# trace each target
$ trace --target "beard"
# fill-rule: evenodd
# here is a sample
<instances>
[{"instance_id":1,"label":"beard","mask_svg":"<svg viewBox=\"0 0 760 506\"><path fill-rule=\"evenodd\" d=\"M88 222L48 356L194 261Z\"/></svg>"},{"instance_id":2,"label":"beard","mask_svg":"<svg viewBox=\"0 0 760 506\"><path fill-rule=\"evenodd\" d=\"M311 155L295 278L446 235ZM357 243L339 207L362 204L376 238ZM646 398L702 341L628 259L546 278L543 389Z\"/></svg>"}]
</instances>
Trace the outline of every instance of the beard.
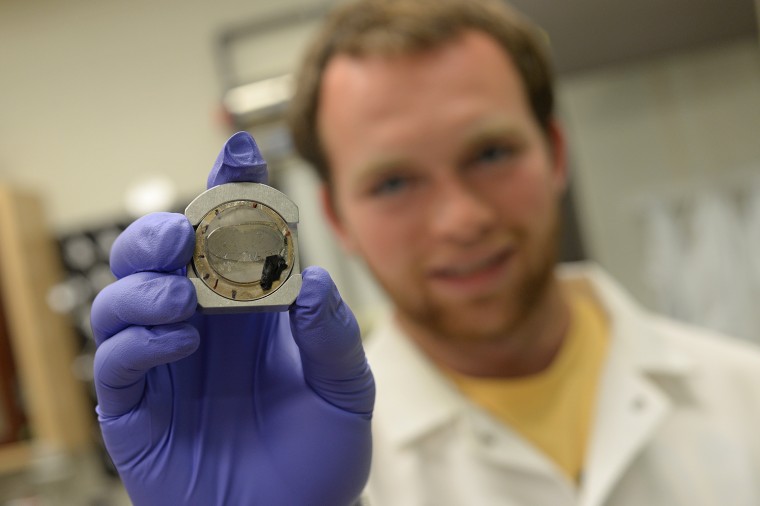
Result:
<instances>
[{"instance_id":1,"label":"beard","mask_svg":"<svg viewBox=\"0 0 760 506\"><path fill-rule=\"evenodd\" d=\"M376 277L394 303L399 318L436 339L454 343L498 341L508 336L528 318L545 297L554 279L554 270L557 262L560 231L559 213L555 212L550 223L532 246L536 251L517 250L520 258L509 259L520 261L509 267L516 271L516 277L493 296L482 300L474 300L459 304L441 301L439 297L429 291L405 290L403 286L392 286L375 273ZM526 244L526 233L521 233L517 244Z\"/></svg>"}]
</instances>

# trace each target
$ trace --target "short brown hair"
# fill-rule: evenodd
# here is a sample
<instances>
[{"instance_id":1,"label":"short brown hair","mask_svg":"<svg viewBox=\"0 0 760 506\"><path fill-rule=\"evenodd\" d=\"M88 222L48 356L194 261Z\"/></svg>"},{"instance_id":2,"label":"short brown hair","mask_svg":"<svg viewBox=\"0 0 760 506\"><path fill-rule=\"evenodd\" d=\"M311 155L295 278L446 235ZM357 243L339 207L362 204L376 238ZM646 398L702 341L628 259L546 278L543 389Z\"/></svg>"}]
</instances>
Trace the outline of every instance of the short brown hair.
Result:
<instances>
[{"instance_id":1,"label":"short brown hair","mask_svg":"<svg viewBox=\"0 0 760 506\"><path fill-rule=\"evenodd\" d=\"M493 37L512 58L525 85L533 113L543 129L547 131L553 113L554 101L552 74L543 34L532 24L499 0L361 0L341 7L332 12L307 53L297 77L295 93L290 106L288 121L296 150L305 160L313 165L324 181L330 181L328 161L319 138L317 123L318 107L323 72L331 58L340 54L355 56L380 55L385 56L402 55L434 48L454 39L467 30L477 30Z\"/></svg>"}]
</instances>

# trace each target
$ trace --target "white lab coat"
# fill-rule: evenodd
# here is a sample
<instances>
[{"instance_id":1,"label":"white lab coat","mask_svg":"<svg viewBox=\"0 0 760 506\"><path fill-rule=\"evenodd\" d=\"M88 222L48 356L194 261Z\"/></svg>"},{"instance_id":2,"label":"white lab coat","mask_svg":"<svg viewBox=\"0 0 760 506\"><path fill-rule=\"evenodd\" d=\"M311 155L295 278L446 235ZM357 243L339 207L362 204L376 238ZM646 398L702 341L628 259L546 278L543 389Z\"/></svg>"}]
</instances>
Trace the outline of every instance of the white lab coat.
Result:
<instances>
[{"instance_id":1,"label":"white lab coat","mask_svg":"<svg viewBox=\"0 0 760 506\"><path fill-rule=\"evenodd\" d=\"M750 345L650 315L635 304L612 280L594 266L564 266L562 275L587 277L610 318L611 329L609 353L602 376L593 430L581 485L569 481L552 462L528 442L464 398L400 332L389 317L368 339L368 355L377 383L377 404L373 422L374 444L373 465L367 491L369 506L475 506L506 505L533 506L716 506L760 506L760 353Z\"/></svg>"}]
</instances>

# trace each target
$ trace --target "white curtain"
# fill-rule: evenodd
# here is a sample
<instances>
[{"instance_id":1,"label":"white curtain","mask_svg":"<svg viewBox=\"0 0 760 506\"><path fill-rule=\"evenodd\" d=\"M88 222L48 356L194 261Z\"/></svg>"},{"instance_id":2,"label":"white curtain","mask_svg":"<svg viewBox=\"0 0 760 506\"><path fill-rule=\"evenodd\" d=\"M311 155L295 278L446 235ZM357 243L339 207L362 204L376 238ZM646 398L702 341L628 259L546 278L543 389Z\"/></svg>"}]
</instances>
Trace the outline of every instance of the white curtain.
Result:
<instances>
[{"instance_id":1,"label":"white curtain","mask_svg":"<svg viewBox=\"0 0 760 506\"><path fill-rule=\"evenodd\" d=\"M739 337L760 342L760 221L760 182L741 189L715 189L680 198L665 198L654 201L645 211L645 248L643 274L654 295L657 310L677 318Z\"/></svg>"}]
</instances>

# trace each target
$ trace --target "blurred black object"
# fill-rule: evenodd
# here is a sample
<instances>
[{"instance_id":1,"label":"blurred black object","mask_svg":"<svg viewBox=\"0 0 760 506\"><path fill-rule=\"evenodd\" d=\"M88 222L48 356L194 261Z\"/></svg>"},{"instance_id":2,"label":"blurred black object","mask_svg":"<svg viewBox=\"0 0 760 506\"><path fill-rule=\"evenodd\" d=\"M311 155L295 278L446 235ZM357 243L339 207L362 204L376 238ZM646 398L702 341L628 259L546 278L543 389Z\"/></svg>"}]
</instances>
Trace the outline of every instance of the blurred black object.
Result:
<instances>
[{"instance_id":1,"label":"blurred black object","mask_svg":"<svg viewBox=\"0 0 760 506\"><path fill-rule=\"evenodd\" d=\"M65 276L64 280L52 288L48 295L48 303L54 311L68 315L78 338L78 352L72 367L76 377L86 384L93 416L95 416L96 401L93 379L93 360L96 347L90 323L90 313L93 300L99 291L115 280L109 266L109 257L111 248L116 238L128 226L128 221L124 220L89 229L68 233L57 238ZM116 477L117 473L105 449L99 430L94 430L92 437L96 444L105 470L110 475Z\"/></svg>"}]
</instances>

